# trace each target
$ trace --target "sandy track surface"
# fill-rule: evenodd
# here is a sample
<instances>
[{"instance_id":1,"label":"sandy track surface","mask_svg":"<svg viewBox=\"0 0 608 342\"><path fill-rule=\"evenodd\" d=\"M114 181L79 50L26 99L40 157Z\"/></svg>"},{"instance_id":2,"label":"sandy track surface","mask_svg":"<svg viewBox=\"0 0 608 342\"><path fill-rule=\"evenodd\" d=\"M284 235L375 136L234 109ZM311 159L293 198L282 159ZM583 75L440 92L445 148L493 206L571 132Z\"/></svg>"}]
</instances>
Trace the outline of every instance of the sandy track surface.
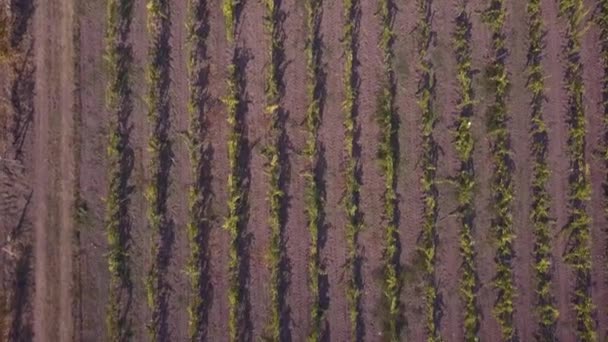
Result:
<instances>
[{"instance_id":1,"label":"sandy track surface","mask_svg":"<svg viewBox=\"0 0 608 342\"><path fill-rule=\"evenodd\" d=\"M72 278L73 190L74 183L73 170L74 163L72 137L74 133L73 118L73 33L73 4L71 0L39 1L34 19L36 80L35 103L34 175L35 231L35 288L34 311L34 335L36 341L67 341L72 339L73 325L71 301Z\"/></svg>"}]
</instances>

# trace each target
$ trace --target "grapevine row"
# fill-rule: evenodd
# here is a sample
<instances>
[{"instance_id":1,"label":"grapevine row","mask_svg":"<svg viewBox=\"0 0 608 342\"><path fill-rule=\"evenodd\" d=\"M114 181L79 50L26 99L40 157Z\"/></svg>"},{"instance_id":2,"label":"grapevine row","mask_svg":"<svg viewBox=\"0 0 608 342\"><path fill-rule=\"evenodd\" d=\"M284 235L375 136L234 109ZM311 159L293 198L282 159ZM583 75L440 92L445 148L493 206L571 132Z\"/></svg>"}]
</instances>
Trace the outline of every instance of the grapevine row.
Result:
<instances>
[{"instance_id":1,"label":"grapevine row","mask_svg":"<svg viewBox=\"0 0 608 342\"><path fill-rule=\"evenodd\" d=\"M385 258L384 291L388 308L387 338L392 341L399 341L400 297L401 283L399 276L399 239L397 222L396 166L398 157L397 148L397 118L394 105L395 95L395 82L393 68L393 50L394 34L393 29L394 5L391 0L381 0L379 12L381 23L380 47L383 54L383 64L385 71L385 84L380 95L380 113L379 117L382 135L379 150L380 160L385 179L384 202L384 215L387 220L384 257Z\"/></svg>"},{"instance_id":2,"label":"grapevine row","mask_svg":"<svg viewBox=\"0 0 608 342\"><path fill-rule=\"evenodd\" d=\"M544 73L541 63L544 44L543 36L544 32L540 0L529 0L527 6L529 33L528 64L528 89L532 95L531 110L531 120L532 156L534 160L532 179L532 208L531 217L534 228L535 240L534 252L536 280L537 311L539 318L538 339L544 341L551 341L555 340L554 331L558 314L552 292L551 255L551 220L549 212L551 199L547 189L550 172L547 162L548 131L543 116L543 104L545 100L544 87Z\"/></svg>"},{"instance_id":3,"label":"grapevine row","mask_svg":"<svg viewBox=\"0 0 608 342\"><path fill-rule=\"evenodd\" d=\"M170 220L167 207L169 171L171 162L171 143L168 135L169 131L169 115L170 107L169 84L170 80L169 73L170 48L169 43L170 19L170 9L168 0L148 0L147 4L148 16L147 28L150 35L149 62L147 71L148 89L147 95L148 111L148 119L152 127L151 135L148 142L148 150L150 154L150 163L148 168L151 172L151 180L147 187L145 195L148 202L148 225L152 236L151 257L151 264L147 274L146 283L147 302L152 314L151 321L147 327L152 341L158 341L166 339L168 332L167 312L168 286L165 282L164 277L168 265L167 252L170 236Z\"/></svg>"},{"instance_id":4,"label":"grapevine row","mask_svg":"<svg viewBox=\"0 0 608 342\"><path fill-rule=\"evenodd\" d=\"M312 301L311 316L311 328L308 338L310 342L320 341L323 333L322 326L324 311L321 305L320 290L320 279L322 270L319 241L320 228L322 224L323 203L321 191L322 184L318 174L320 147L318 141L318 132L321 121L321 90L320 77L321 71L320 40L321 0L306 0L306 19L307 33L305 50L307 67L307 96L309 102L306 115L306 130L308 134L304 151L308 163L304 175L306 182L305 197L307 221L310 239L308 273L309 277L309 285Z\"/></svg>"},{"instance_id":5,"label":"grapevine row","mask_svg":"<svg viewBox=\"0 0 608 342\"><path fill-rule=\"evenodd\" d=\"M206 133L204 124L205 120L204 101L206 94L205 88L207 75L205 71L207 10L205 1L191 0L188 2L187 37L187 42L189 53L187 64L189 81L189 100L188 104L189 126L187 137L190 161L194 182L189 188L188 199L189 218L187 225L187 231L190 253L186 271L190 281L191 291L191 299L188 307L189 319L189 335L191 341L200 341L205 339L206 313L209 307L209 296L208 261L209 251L204 248L209 245L206 240L209 220L207 210L209 197L205 194L207 181L210 165L205 155L206 151L204 138Z\"/></svg>"},{"instance_id":6,"label":"grapevine row","mask_svg":"<svg viewBox=\"0 0 608 342\"><path fill-rule=\"evenodd\" d=\"M559 15L567 20L565 50L567 62L565 80L568 97L568 109L567 120L569 125L568 140L570 163L569 188L569 220L567 228L569 234L568 245L564 260L573 268L575 276L575 286L573 295L574 309L576 316L578 338L582 341L595 341L596 337L593 316L593 307L590 291L591 273L590 230L591 219L586 210L586 205L590 198L591 188L589 180L589 169L585 159L586 125L583 98L584 93L583 78L583 66L580 58L581 38L583 31L582 22L585 15L584 4L582 0L559 0Z\"/></svg>"},{"instance_id":7,"label":"grapevine row","mask_svg":"<svg viewBox=\"0 0 608 342\"><path fill-rule=\"evenodd\" d=\"M464 303L464 336L466 341L476 341L481 318L477 300L477 289L479 285L477 280L475 258L475 246L473 233L475 209L474 191L475 187L475 175L473 159L475 144L471 129L475 103L473 90L471 48L470 44L471 34L471 24L465 0L458 10L456 21L456 30L453 37L457 64L457 75L459 90L458 108L459 112L456 121L456 135L454 143L460 164L459 174L456 178L458 195L458 208L461 227L460 234L460 250L462 258L462 275L460 281L460 289L461 297Z\"/></svg>"},{"instance_id":8,"label":"grapevine row","mask_svg":"<svg viewBox=\"0 0 608 342\"><path fill-rule=\"evenodd\" d=\"M437 204L438 193L436 185L436 173L438 153L438 148L433 133L437 118L434 106L434 95L435 80L432 62L429 55L429 48L432 42L432 11L431 0L419 0L418 5L419 18L418 20L419 40L418 52L419 66L418 102L422 117L422 151L421 162L423 174L421 180L423 195L423 222L420 251L424 264L424 273L425 283L424 288L427 341L441 341L438 324L440 312L438 302L438 293L435 275L436 251L436 242L437 236L436 225L438 209Z\"/></svg>"},{"instance_id":9,"label":"grapevine row","mask_svg":"<svg viewBox=\"0 0 608 342\"><path fill-rule=\"evenodd\" d=\"M343 41L345 62L344 67L343 82L345 97L342 106L344 117L343 123L345 132L344 146L346 155L346 168L345 172L346 184L344 202L347 219L346 228L347 254L347 268L348 272L347 287L347 296L351 326L351 340L359 340L363 328L361 320L361 290L360 267L358 249L358 235L361 229L359 199L360 194L359 163L356 151L357 145L355 138L357 128L355 104L358 98L357 73L355 68L358 27L358 0L344 0L344 16Z\"/></svg>"},{"instance_id":10,"label":"grapevine row","mask_svg":"<svg viewBox=\"0 0 608 342\"><path fill-rule=\"evenodd\" d=\"M513 243L514 237L512 211L513 194L510 140L510 135L506 124L509 118L506 103L509 81L505 63L507 52L503 30L506 14L504 0L492 0L489 7L484 14L484 20L489 25L492 35L492 61L488 68L488 75L491 82L494 98L489 110L489 132L491 136L491 151L493 162L492 186L494 217L492 223L492 230L495 235L497 246L497 252L495 258L497 269L494 281L498 296L494 306L494 312L501 329L503 340L510 341L514 339L515 333L513 322L515 288L514 284L512 263L513 255Z\"/></svg>"},{"instance_id":11,"label":"grapevine row","mask_svg":"<svg viewBox=\"0 0 608 342\"><path fill-rule=\"evenodd\" d=\"M229 127L228 146L228 153L229 167L227 183L228 199L227 205L228 211L224 226L230 236L228 276L228 282L229 318L228 322L229 330L229 341L238 341L240 337L239 324L240 318L239 314L243 299L241 284L243 280L241 279L242 259L241 252L243 219L244 194L241 189L243 184L242 173L242 167L239 161L243 150L242 124L238 114L241 103L240 68L237 62L238 56L238 50L234 44L237 19L236 13L240 2L236 0L223 0L223 11L226 23L227 40L233 44L233 53L231 63L228 67L227 94L224 100L227 110L227 120Z\"/></svg>"},{"instance_id":12,"label":"grapevine row","mask_svg":"<svg viewBox=\"0 0 608 342\"><path fill-rule=\"evenodd\" d=\"M282 60L282 39L279 24L279 0L264 0L265 10L265 28L269 38L269 62L266 72L266 83L265 90L266 102L265 113L270 117L270 126L268 130L270 137L270 141L263 151L266 158L266 172L269 178L269 189L267 195L269 206L270 249L269 253L270 273L270 321L267 327L268 337L273 341L279 341L281 337L282 310L284 300L282 291L283 285L282 269L283 259L283 217L282 213L284 209L283 172L283 153L282 149L284 134L281 117L282 113L280 106L280 71Z\"/></svg>"},{"instance_id":13,"label":"grapevine row","mask_svg":"<svg viewBox=\"0 0 608 342\"><path fill-rule=\"evenodd\" d=\"M105 55L108 68L108 79L106 103L111 116L109 122L109 139L107 147L109 188L106 203L106 232L108 240L108 263L110 278L108 306L106 316L106 321L108 332L108 339L114 341L128 341L132 334L132 323L128 308L132 290L131 274L129 264L129 198L128 169L131 162L129 155L129 132L130 126L129 119L132 109L130 70L131 56L131 46L127 40L132 16L132 0L109 0L107 8L106 49Z\"/></svg>"}]
</instances>

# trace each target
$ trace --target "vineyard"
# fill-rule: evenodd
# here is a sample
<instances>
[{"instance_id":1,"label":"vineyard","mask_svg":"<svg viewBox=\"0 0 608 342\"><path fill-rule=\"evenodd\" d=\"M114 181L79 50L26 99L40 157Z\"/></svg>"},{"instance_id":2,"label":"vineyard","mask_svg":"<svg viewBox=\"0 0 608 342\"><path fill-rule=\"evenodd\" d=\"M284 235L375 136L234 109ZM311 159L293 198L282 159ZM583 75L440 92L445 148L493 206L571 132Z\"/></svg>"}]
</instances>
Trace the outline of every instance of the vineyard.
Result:
<instances>
[{"instance_id":1,"label":"vineyard","mask_svg":"<svg viewBox=\"0 0 608 342\"><path fill-rule=\"evenodd\" d=\"M242 341L608 341L608 0L419 0L407 2L392 0L145 0L0 0L0 148L0 341Z\"/></svg>"}]
</instances>

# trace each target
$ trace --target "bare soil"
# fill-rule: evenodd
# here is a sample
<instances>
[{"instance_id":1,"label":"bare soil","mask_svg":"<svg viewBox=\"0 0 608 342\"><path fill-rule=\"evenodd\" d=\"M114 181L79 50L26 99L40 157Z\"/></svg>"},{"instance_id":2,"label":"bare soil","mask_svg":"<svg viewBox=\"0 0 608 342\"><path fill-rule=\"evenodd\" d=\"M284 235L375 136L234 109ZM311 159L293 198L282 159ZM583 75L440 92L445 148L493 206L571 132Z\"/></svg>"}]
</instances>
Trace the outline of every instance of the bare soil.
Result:
<instances>
[{"instance_id":1,"label":"bare soil","mask_svg":"<svg viewBox=\"0 0 608 342\"><path fill-rule=\"evenodd\" d=\"M528 34L526 6L526 1L513 1L508 4L507 8L508 14L505 31L509 53L506 65L510 72L511 82L511 88L508 106L511 118L508 124L511 134L512 159L514 164L513 177L513 185L516 196L513 202L513 228L516 238L514 243L515 255L513 262L514 283L517 290L515 305L514 323L516 328L516 336L522 341L532 341L538 328L528 322L535 322L536 316L534 310L536 280L533 267L534 263L533 251L535 238L532 222L530 218L532 203L532 193L531 189L533 160L530 149L531 139L530 133L531 129L531 96L526 88L528 78L527 74Z\"/></svg>"},{"instance_id":2,"label":"bare soil","mask_svg":"<svg viewBox=\"0 0 608 342\"><path fill-rule=\"evenodd\" d=\"M74 107L74 48L73 33L74 3L70 1L46 1L37 5L33 23L33 32L36 43L35 48L36 81L34 107L35 108L33 150L33 178L35 215L34 224L34 259L35 286L34 309L34 337L38 340L68 340L73 338L74 322L72 311L72 275L74 220L74 155L71 149L75 132L73 111Z\"/></svg>"},{"instance_id":3,"label":"bare soil","mask_svg":"<svg viewBox=\"0 0 608 342\"><path fill-rule=\"evenodd\" d=\"M547 91L546 118L549 131L549 152L548 163L552 172L551 183L549 190L552 197L552 214L555 221L554 228L554 243L553 254L555 287L554 291L557 308L560 312L557 327L557 335L564 340L573 340L575 331L572 323L573 317L570 310L570 296L569 292L573 285L569 277L570 270L564 262L562 257L565 250L566 235L562 232L567 223L567 211L568 171L569 167L566 140L568 129L566 120L567 100L562 76L565 68L563 52L564 38L563 21L558 16L558 8L555 2L543 2L543 15L547 26L556 28L547 32L546 40L547 48L543 64L548 75L547 82Z\"/></svg>"},{"instance_id":4,"label":"bare soil","mask_svg":"<svg viewBox=\"0 0 608 342\"><path fill-rule=\"evenodd\" d=\"M321 35L323 39L323 52L322 59L326 74L326 95L323 116L323 123L320 128L319 136L322 146L323 156L326 166L324 176L326 183L326 197L325 201L326 211L327 239L322 254L326 269L329 286L326 296L328 308L326 312L329 341L349 340L351 335L350 322L348 314L348 303L346 297L346 285L348 274L346 267L346 246L345 231L346 219L343 199L345 180L343 176L345 167L344 162L345 149L343 147L344 136L342 102L344 97L343 86L343 61L341 52L342 30L340 25L343 21L343 13L342 8L338 2L323 1L323 17L321 25Z\"/></svg>"}]
</instances>

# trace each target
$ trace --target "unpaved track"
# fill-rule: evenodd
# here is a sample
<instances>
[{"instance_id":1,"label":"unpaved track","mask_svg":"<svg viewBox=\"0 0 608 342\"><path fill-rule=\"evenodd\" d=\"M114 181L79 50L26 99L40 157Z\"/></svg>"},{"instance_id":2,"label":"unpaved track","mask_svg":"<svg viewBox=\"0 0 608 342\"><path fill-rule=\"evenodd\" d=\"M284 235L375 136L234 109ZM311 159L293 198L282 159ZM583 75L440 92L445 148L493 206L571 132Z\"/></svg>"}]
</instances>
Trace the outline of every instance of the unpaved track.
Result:
<instances>
[{"instance_id":1,"label":"unpaved track","mask_svg":"<svg viewBox=\"0 0 608 342\"><path fill-rule=\"evenodd\" d=\"M68 341L72 339L73 324L71 302L72 233L74 169L74 155L72 151L73 119L73 40L73 0L45 0L37 2L34 20L36 80L35 97L34 179L35 223L35 286L34 311L34 337L36 341Z\"/></svg>"}]
</instances>

